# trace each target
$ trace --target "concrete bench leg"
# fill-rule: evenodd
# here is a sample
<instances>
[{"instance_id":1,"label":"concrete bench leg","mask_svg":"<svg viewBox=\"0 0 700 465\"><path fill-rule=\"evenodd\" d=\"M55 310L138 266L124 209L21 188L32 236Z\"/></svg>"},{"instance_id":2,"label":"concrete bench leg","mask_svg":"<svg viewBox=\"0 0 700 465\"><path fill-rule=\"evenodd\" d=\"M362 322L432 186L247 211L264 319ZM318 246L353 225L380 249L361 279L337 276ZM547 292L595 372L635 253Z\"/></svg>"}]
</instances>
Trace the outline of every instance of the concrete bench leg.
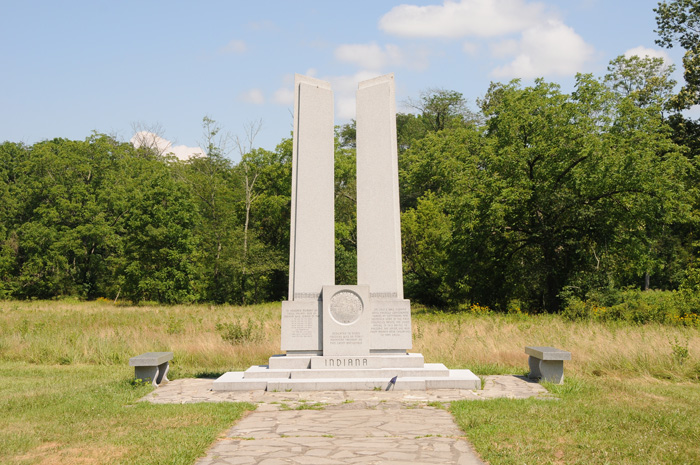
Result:
<instances>
[{"instance_id":1,"label":"concrete bench leg","mask_svg":"<svg viewBox=\"0 0 700 465\"><path fill-rule=\"evenodd\" d=\"M139 366L135 367L135 378L143 380L152 382L153 386L157 387L161 384L168 382L167 373L169 370L169 363L167 362L157 366Z\"/></svg>"},{"instance_id":2,"label":"concrete bench leg","mask_svg":"<svg viewBox=\"0 0 700 465\"><path fill-rule=\"evenodd\" d=\"M541 375L541 380L551 382L555 384L562 384L564 379L563 368L563 361L559 360L541 360L539 363L539 371Z\"/></svg>"},{"instance_id":3,"label":"concrete bench leg","mask_svg":"<svg viewBox=\"0 0 700 465\"><path fill-rule=\"evenodd\" d=\"M531 379L537 379L542 377L540 370L540 359L532 356L528 356L528 361L530 372L528 376Z\"/></svg>"}]
</instances>

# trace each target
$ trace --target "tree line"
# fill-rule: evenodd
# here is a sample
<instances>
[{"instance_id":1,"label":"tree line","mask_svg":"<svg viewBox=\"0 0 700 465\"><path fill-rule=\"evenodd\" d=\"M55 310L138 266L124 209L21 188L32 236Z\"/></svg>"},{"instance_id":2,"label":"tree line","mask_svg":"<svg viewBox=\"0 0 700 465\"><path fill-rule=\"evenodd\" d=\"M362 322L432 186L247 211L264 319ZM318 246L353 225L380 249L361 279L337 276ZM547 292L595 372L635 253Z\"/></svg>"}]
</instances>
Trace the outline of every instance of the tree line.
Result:
<instances>
[{"instance_id":1,"label":"tree line","mask_svg":"<svg viewBox=\"0 0 700 465\"><path fill-rule=\"evenodd\" d=\"M477 302L498 310L559 311L568 299L627 288L677 289L698 272L698 155L700 148L700 123L684 116L680 111L700 102L698 56L700 8L696 1L680 0L656 8L660 45L685 47L685 85L675 94L672 70L660 58L618 57L610 63L607 76L579 75L572 93L541 79L527 87L516 81L492 84L473 111L459 92L432 88L409 103L416 111L396 114L406 297L428 305L457 309ZM284 138L274 150L244 147L237 163L228 158L217 138L220 128L205 117L206 155L183 161L97 133L80 142L57 138L30 145L8 141L0 145L0 298L47 298L66 296L164 302L254 303L287 298L292 138ZM335 128L336 283L353 284L356 279L355 170L355 129L353 123Z\"/></svg>"},{"instance_id":2,"label":"tree line","mask_svg":"<svg viewBox=\"0 0 700 465\"><path fill-rule=\"evenodd\" d=\"M201 301L246 303L280 299L286 291L286 273L289 212L291 141L283 141L275 151L252 149L235 165L211 144L206 156L183 161L161 154L149 147L138 148L102 134L94 134L84 141L57 139L40 142L31 146L6 141L0 147L0 296L18 298L49 298L66 295L90 299L100 297L171 303Z\"/></svg>"}]
</instances>

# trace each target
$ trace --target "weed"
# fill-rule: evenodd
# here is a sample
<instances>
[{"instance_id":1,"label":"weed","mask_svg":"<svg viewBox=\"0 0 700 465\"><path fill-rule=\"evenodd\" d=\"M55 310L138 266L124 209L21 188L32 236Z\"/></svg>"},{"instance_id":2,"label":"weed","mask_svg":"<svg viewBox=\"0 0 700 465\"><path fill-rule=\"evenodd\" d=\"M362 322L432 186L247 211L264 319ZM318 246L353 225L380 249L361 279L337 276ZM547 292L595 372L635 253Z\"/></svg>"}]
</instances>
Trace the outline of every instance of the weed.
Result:
<instances>
[{"instance_id":1,"label":"weed","mask_svg":"<svg viewBox=\"0 0 700 465\"><path fill-rule=\"evenodd\" d=\"M263 337L263 324L259 321L255 322L250 319L248 319L245 324L239 320L229 323L219 323L216 325L216 329L220 334L223 340L231 344L235 345L260 341Z\"/></svg>"},{"instance_id":2,"label":"weed","mask_svg":"<svg viewBox=\"0 0 700 465\"><path fill-rule=\"evenodd\" d=\"M171 315L168 319L167 334L172 335L180 334L184 333L185 324L183 320L175 317Z\"/></svg>"},{"instance_id":3,"label":"weed","mask_svg":"<svg viewBox=\"0 0 700 465\"><path fill-rule=\"evenodd\" d=\"M434 408L446 410L446 407L444 403L437 401L429 401L427 405Z\"/></svg>"},{"instance_id":4,"label":"weed","mask_svg":"<svg viewBox=\"0 0 700 465\"><path fill-rule=\"evenodd\" d=\"M679 340L677 336L674 336L674 341L670 342L672 351L672 356L675 362L681 365L689 358L689 351L688 347L689 339L686 339L685 342Z\"/></svg>"},{"instance_id":5,"label":"weed","mask_svg":"<svg viewBox=\"0 0 700 465\"><path fill-rule=\"evenodd\" d=\"M318 402L316 403L311 404L305 403L303 403L294 408L294 410L321 410L325 409L325 404L323 403Z\"/></svg>"}]
</instances>

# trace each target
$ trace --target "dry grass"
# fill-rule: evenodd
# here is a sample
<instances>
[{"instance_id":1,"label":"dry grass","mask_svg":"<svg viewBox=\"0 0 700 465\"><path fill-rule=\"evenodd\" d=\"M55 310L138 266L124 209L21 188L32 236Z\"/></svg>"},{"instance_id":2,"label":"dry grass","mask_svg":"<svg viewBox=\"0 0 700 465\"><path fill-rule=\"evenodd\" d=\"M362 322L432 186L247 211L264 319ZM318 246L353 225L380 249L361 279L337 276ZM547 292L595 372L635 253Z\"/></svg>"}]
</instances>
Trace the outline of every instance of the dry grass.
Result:
<instances>
[{"instance_id":1,"label":"dry grass","mask_svg":"<svg viewBox=\"0 0 700 465\"><path fill-rule=\"evenodd\" d=\"M108 302L14 302L0 302L0 360L29 362L36 364L75 364L124 365L129 357L148 351L174 351L174 357L172 377L219 373L267 363L268 357L279 352L281 307L278 303L246 307L198 305L176 306L116 306ZM696 379L700 376L700 329L653 324L636 325L596 322L570 322L555 316L445 314L429 312L418 308L413 317L414 352L421 352L429 362L441 362L452 368L468 367L478 374L501 373L525 373L528 359L523 350L526 345L555 346L572 352L574 359L566 364L567 374ZM240 344L234 344L223 339L217 324L230 324L236 322L262 327L257 337ZM686 349L688 355L679 359L673 348Z\"/></svg>"},{"instance_id":2,"label":"dry grass","mask_svg":"<svg viewBox=\"0 0 700 465\"><path fill-rule=\"evenodd\" d=\"M0 302L0 359L8 361L24 361L36 364L88 364L109 365L126 364L130 357L149 351L173 351L175 355L172 371L173 376L195 375L201 372L215 373L246 368L253 364L265 364L269 356L280 351L280 305L276 304L245 307L196 305L192 306L116 306L110 303L98 302L54 302L50 301L20 302ZM237 345L224 341L216 324L237 322L261 324L260 340Z\"/></svg>"},{"instance_id":3,"label":"dry grass","mask_svg":"<svg viewBox=\"0 0 700 465\"><path fill-rule=\"evenodd\" d=\"M529 345L552 346L572 352L572 360L566 363L567 373L578 375L611 376L651 376L659 378L689 378L697 380L700 375L700 331L696 328L654 324L640 325L594 322L570 322L555 316L500 315L434 314L419 312L413 317L414 347L413 351L423 353L428 361L445 363L449 367L468 367L477 373L500 372L527 372L527 357L523 348ZM674 354L674 348L687 350L687 357L679 357Z\"/></svg>"}]
</instances>

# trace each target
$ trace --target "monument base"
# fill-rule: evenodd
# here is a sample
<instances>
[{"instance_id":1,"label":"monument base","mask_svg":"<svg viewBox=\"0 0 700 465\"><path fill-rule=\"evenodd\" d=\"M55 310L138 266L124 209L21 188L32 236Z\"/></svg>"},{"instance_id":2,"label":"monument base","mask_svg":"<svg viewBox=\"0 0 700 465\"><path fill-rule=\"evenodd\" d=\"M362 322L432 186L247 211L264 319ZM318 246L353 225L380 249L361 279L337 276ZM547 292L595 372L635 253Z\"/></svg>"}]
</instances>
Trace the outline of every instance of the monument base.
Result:
<instances>
[{"instance_id":1,"label":"monument base","mask_svg":"<svg viewBox=\"0 0 700 465\"><path fill-rule=\"evenodd\" d=\"M362 356L281 355L270 357L268 365L253 366L244 372L228 372L214 381L212 389L216 391L239 391L260 390L284 392L291 391L388 390L466 389L470 390L481 389L481 380L469 370L449 370L441 363L425 363L422 354L410 354L373 354ZM395 385L390 382L396 376Z\"/></svg>"}]
</instances>

